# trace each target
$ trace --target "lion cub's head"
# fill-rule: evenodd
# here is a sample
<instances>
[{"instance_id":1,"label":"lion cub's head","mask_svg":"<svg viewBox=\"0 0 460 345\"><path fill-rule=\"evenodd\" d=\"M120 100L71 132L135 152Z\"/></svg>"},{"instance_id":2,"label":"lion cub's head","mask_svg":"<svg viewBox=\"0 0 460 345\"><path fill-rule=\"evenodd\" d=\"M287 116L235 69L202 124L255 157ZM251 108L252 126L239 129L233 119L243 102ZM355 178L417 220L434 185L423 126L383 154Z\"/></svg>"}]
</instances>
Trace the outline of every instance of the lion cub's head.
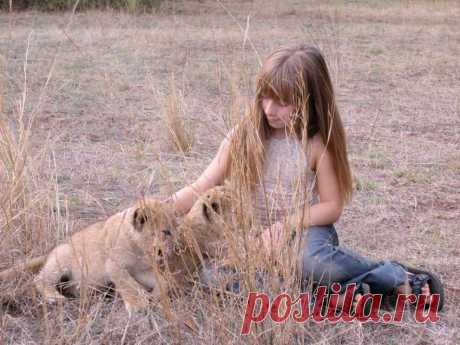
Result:
<instances>
[{"instance_id":1,"label":"lion cub's head","mask_svg":"<svg viewBox=\"0 0 460 345\"><path fill-rule=\"evenodd\" d=\"M146 199L137 202L133 209L131 221L133 230L133 238L138 246L143 249L146 254L153 255L155 259L159 262L173 253L177 232L176 227L176 223L173 210L170 205L153 199Z\"/></svg>"},{"instance_id":2,"label":"lion cub's head","mask_svg":"<svg viewBox=\"0 0 460 345\"><path fill-rule=\"evenodd\" d=\"M222 243L224 236L224 232L234 224L233 219L231 196L230 189L226 186L218 186L209 190L201 196L195 203L189 212L185 217L181 226L180 234L186 234L187 238L193 237L196 241L202 251L207 252L213 251L216 243Z\"/></svg>"}]
</instances>

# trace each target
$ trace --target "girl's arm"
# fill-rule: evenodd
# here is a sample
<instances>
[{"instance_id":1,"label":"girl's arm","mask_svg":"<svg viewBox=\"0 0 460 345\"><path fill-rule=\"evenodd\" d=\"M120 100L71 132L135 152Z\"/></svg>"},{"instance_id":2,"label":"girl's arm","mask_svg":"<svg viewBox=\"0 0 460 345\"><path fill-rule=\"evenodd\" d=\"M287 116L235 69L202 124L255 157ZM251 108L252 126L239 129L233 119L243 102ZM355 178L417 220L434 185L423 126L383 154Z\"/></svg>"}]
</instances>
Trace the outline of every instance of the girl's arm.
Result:
<instances>
[{"instance_id":1,"label":"girl's arm","mask_svg":"<svg viewBox=\"0 0 460 345\"><path fill-rule=\"evenodd\" d=\"M343 206L340 197L340 193L336 174L334 169L331 155L322 142L320 137L317 135L311 139L312 166L316 172L316 181L320 202L311 206L307 204L304 212L303 227L307 228L312 225L326 225L335 223L339 218L343 210ZM291 221L291 225L298 225L299 219L301 215L297 215Z\"/></svg>"},{"instance_id":2,"label":"girl's arm","mask_svg":"<svg viewBox=\"0 0 460 345\"><path fill-rule=\"evenodd\" d=\"M191 208L199 196L200 195L209 189L215 186L223 183L229 152L229 141L226 137L222 142L216 155L210 164L196 181L178 191L171 197L177 214L180 215L186 214Z\"/></svg>"}]
</instances>

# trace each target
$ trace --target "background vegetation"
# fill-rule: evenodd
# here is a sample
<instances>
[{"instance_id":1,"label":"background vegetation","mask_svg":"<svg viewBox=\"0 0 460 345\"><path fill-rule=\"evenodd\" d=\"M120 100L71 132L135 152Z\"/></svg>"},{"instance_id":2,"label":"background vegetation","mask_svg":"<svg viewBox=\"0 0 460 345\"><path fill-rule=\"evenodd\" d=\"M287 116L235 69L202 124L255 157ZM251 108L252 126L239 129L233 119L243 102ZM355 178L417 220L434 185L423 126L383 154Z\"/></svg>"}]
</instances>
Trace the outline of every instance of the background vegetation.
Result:
<instances>
[{"instance_id":1,"label":"background vegetation","mask_svg":"<svg viewBox=\"0 0 460 345\"><path fill-rule=\"evenodd\" d=\"M163 0L79 0L76 8L78 12L84 10L104 9L125 10L129 12L151 12L159 9ZM28 10L59 11L72 10L76 4L76 0L2 0L0 3L0 7L4 10Z\"/></svg>"}]
</instances>

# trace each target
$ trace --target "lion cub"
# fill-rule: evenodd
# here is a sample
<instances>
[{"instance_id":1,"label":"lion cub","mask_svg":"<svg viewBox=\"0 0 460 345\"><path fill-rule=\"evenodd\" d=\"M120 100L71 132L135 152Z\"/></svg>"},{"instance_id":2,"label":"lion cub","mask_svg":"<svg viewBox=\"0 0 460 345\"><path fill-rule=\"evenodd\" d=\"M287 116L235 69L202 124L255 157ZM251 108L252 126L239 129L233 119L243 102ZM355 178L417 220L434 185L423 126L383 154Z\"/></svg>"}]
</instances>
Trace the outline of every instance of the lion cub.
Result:
<instances>
[{"instance_id":1,"label":"lion cub","mask_svg":"<svg viewBox=\"0 0 460 345\"><path fill-rule=\"evenodd\" d=\"M229 236L232 236L234 222L232 209L231 194L228 186L217 186L207 191L199 197L190 210L185 216L177 229L175 236L175 250L170 253L165 260L165 267L162 274L172 287L176 287L181 290L192 284L196 283L196 279L204 264L210 260L218 259L222 259L228 256L227 252Z\"/></svg>"},{"instance_id":2,"label":"lion cub","mask_svg":"<svg viewBox=\"0 0 460 345\"><path fill-rule=\"evenodd\" d=\"M111 216L107 221L94 224L72 236L67 242L56 247L48 256L46 262L36 278L35 283L37 289L46 300L53 301L66 298L56 290L58 285L62 285L65 295L79 296L83 288L101 289L111 285L115 285L115 290L120 294L129 313L146 308L148 301L148 292L158 293L158 287L160 277L155 271L160 261L173 250L172 234L174 230L172 210L162 203L150 199L139 202L133 207Z\"/></svg>"}]
</instances>

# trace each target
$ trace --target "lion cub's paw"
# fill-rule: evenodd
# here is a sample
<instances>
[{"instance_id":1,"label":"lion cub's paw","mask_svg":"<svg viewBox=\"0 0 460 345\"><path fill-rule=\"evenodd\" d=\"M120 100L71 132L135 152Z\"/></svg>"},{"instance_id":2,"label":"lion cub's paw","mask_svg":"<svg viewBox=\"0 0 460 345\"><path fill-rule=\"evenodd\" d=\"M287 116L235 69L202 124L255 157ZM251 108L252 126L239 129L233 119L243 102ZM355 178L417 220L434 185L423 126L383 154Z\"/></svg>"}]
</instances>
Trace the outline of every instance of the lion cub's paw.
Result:
<instances>
[{"instance_id":1,"label":"lion cub's paw","mask_svg":"<svg viewBox=\"0 0 460 345\"><path fill-rule=\"evenodd\" d=\"M149 303L149 299L147 295L143 294L136 297L128 297L130 298L124 297L123 299L125 307L130 317L134 315L135 314L141 313L145 313L148 311Z\"/></svg>"},{"instance_id":2,"label":"lion cub's paw","mask_svg":"<svg viewBox=\"0 0 460 345\"><path fill-rule=\"evenodd\" d=\"M50 304L56 304L60 301L64 301L66 298L56 290L53 286L49 286L37 279L35 281L35 286L38 292L40 293L43 300Z\"/></svg>"}]
</instances>

